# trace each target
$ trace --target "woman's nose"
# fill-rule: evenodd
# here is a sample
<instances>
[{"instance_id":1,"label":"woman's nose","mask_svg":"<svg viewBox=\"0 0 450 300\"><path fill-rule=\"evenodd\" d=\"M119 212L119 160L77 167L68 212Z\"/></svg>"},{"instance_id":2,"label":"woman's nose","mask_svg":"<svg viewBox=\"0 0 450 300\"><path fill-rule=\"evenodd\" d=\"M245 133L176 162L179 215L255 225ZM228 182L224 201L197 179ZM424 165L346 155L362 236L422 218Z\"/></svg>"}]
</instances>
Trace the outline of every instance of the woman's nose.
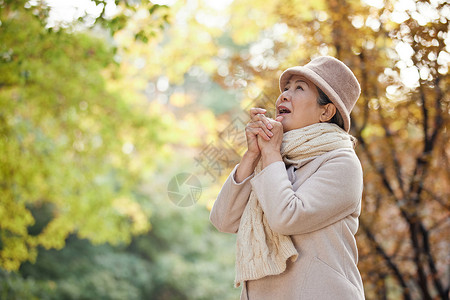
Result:
<instances>
[{"instance_id":1,"label":"woman's nose","mask_svg":"<svg viewBox=\"0 0 450 300\"><path fill-rule=\"evenodd\" d=\"M291 97L289 91L285 91L285 93L284 91L281 97L281 101L283 102L288 101L290 101Z\"/></svg>"}]
</instances>

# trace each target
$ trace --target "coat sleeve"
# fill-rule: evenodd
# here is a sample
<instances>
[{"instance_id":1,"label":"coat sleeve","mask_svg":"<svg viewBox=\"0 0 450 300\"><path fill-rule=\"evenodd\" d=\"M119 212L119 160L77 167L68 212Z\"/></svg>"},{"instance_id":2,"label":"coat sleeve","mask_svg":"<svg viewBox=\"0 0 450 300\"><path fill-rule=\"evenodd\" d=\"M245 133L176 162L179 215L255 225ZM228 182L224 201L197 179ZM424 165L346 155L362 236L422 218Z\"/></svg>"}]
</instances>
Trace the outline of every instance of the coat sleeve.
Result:
<instances>
[{"instance_id":1,"label":"coat sleeve","mask_svg":"<svg viewBox=\"0 0 450 300\"><path fill-rule=\"evenodd\" d=\"M254 175L252 174L240 183L236 183L234 175L238 166L237 164L228 177L221 189L210 213L210 221L220 232L237 233L239 226L241 217L249 198L252 187L251 188L250 180Z\"/></svg>"},{"instance_id":2,"label":"coat sleeve","mask_svg":"<svg viewBox=\"0 0 450 300\"><path fill-rule=\"evenodd\" d=\"M362 170L358 159L355 154L344 153L324 161L318 169L294 191L283 162L275 162L266 167L252 179L251 183L272 230L281 234L287 235L304 234L323 228L336 222L357 211L360 204L362 192Z\"/></svg>"}]
</instances>

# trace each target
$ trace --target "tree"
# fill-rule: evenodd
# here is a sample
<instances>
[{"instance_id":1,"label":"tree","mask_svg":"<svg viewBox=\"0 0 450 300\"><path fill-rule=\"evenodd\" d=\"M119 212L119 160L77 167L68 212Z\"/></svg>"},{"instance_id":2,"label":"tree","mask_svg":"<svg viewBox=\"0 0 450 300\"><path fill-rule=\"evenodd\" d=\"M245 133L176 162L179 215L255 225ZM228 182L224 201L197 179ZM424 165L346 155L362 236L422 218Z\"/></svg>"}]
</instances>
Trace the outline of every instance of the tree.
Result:
<instances>
[{"instance_id":1,"label":"tree","mask_svg":"<svg viewBox=\"0 0 450 300\"><path fill-rule=\"evenodd\" d=\"M404 13L405 20L399 24L382 24L379 33L388 37L397 48L406 47L405 52L395 55L391 49L384 49L386 57L393 56L393 62L385 66L381 84L375 84L377 79L368 72L373 56L369 51L361 51L360 58L365 71L361 73L362 82L365 87L363 110L370 110L374 113L365 113L354 126L370 176L365 195L365 206L370 212L362 221L362 230L371 248L369 253L376 254L385 265L385 269L378 272L378 286L384 291L392 277L396 280L404 299L449 299L448 271L445 267L445 250L448 246L449 227L448 220L450 208L446 186L448 182L448 152L448 139L444 124L448 123L448 110L449 106L448 89L449 80L445 57L448 53L445 40L448 33L448 18L440 12L449 4L421 1ZM407 72L418 80L408 87L401 80ZM392 16L394 7L388 6L381 10L380 19ZM397 220L389 228L384 216ZM383 224L388 230L377 231ZM433 11L427 17L423 11Z\"/></svg>"},{"instance_id":2,"label":"tree","mask_svg":"<svg viewBox=\"0 0 450 300\"><path fill-rule=\"evenodd\" d=\"M41 15L46 9L24 8L24 2L4 1L0 4L0 108L0 152L0 266L7 270L17 270L22 262L35 259L38 247L62 249L68 234L75 233L96 243L110 242L115 243L130 241L131 235L149 230L148 213L131 193L142 180L144 172L141 167L151 168L163 144L170 132L158 116L150 114L139 106L134 93L113 92L106 82L120 81L114 61L114 49L88 33L68 33L63 30L46 29ZM38 216L47 216L39 219L45 226L34 226Z\"/></svg>"}]
</instances>

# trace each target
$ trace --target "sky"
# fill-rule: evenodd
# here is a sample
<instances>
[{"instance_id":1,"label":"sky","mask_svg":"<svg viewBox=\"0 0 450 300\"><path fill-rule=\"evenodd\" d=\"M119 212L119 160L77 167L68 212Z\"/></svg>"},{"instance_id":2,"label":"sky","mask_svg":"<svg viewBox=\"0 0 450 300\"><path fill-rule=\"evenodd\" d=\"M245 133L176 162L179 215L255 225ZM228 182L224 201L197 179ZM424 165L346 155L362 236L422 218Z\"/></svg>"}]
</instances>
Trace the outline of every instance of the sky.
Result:
<instances>
[{"instance_id":1,"label":"sky","mask_svg":"<svg viewBox=\"0 0 450 300\"><path fill-rule=\"evenodd\" d=\"M90 15L97 16L101 13L102 8L99 4L97 7L94 2L90 0L44 0L51 8L48 27L52 27L61 22L70 22L82 16L86 13ZM205 4L210 7L218 11L222 10L234 1L232 0L214 0L210 1L206 1ZM107 4L105 12L106 16L113 16L117 10L114 0L107 0ZM166 5L171 6L175 4L177 0L153 0L152 3L155 4ZM33 2L37 0L32 0L29 2Z\"/></svg>"},{"instance_id":2,"label":"sky","mask_svg":"<svg viewBox=\"0 0 450 300\"><path fill-rule=\"evenodd\" d=\"M93 1L89 0L44 0L51 8L49 17L48 22L48 27L53 27L62 22L62 23L66 22L69 23L86 14L96 16L100 15L102 8L101 6L97 6ZM108 0L105 11L106 16L113 16L116 12L116 6L113 0Z\"/></svg>"}]
</instances>

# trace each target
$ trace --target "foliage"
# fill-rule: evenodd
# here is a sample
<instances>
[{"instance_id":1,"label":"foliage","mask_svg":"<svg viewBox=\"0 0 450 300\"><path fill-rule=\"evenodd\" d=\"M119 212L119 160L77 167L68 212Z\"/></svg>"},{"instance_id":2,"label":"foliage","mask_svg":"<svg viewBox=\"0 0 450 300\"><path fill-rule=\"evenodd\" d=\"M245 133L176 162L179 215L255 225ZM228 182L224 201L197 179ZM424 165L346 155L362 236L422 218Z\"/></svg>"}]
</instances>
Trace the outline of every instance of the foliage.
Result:
<instances>
[{"instance_id":1,"label":"foliage","mask_svg":"<svg viewBox=\"0 0 450 300\"><path fill-rule=\"evenodd\" d=\"M142 179L142 171L137 167L142 163L151 168L153 156L165 140L159 132L165 128L159 117L143 113L140 107L133 107L126 102L123 94L110 92L105 85L105 70L114 70L113 60L114 50L101 41L85 33L69 34L62 31L55 32L45 29L39 20L28 10L16 7L13 12L3 3L0 32L0 107L1 156L0 221L0 265L7 270L16 270L23 261L35 259L37 246L62 249L66 237L75 231L81 238L87 238L96 243L130 241L130 234L144 232L149 229L146 213L130 192ZM50 216L41 231L32 230L36 220L31 211L45 207Z\"/></svg>"},{"instance_id":2,"label":"foliage","mask_svg":"<svg viewBox=\"0 0 450 300\"><path fill-rule=\"evenodd\" d=\"M214 1L176 1L170 8L145 1L115 1L119 12L111 17L106 15L107 0L94 1L102 9L99 16L85 15L80 22L86 30L78 33L79 23L46 29L47 7L41 1L0 1L0 148L4 155L0 156L0 255L2 269L17 269L23 261L36 259L35 264L24 263L17 273L1 272L0 297L8 299L114 298L125 294L131 299L235 299L239 291L232 288L234 238L217 232L208 223L208 210L232 164L226 159L221 173L211 181L194 161L209 145L222 147L224 140L219 134L237 118L245 120L244 106L252 105L265 106L273 113L273 101L278 95L278 78L282 70L293 65L300 65L319 55L333 55L345 62L355 72L362 86L362 95L352 114L352 132L359 140L357 151L364 167L365 185L359 236L360 264L367 299L448 299L449 204L448 199L448 121L449 5L443 1L416 1L407 7L396 1L358 1L351 0L287 1L234 0L224 6ZM200 176L204 187L201 200L196 206L185 209L176 208L167 201L166 188L171 176L188 171ZM114 47L92 36L98 32L95 23L111 31Z\"/></svg>"},{"instance_id":3,"label":"foliage","mask_svg":"<svg viewBox=\"0 0 450 300\"><path fill-rule=\"evenodd\" d=\"M57 31L61 28L85 28L83 29L92 28L97 25L108 30L111 35L123 29L128 27L129 22L138 19L141 26L134 26L131 31L135 40L138 41L147 42L157 36L170 22L171 17L169 7L165 5L154 4L150 1L144 0L137 0L133 1L125 0L117 0L113 1L103 0L91 0L90 10L84 10L77 20L69 21L65 21L57 20L56 23L49 23L51 9L47 1L41 0L36 0L32 1L26 0L3 0L0 4L0 10L11 12L26 7L31 13L37 17L42 24Z\"/></svg>"},{"instance_id":4,"label":"foliage","mask_svg":"<svg viewBox=\"0 0 450 300\"><path fill-rule=\"evenodd\" d=\"M232 289L234 252L227 251L228 245L232 244L234 237L220 234L209 224L208 211L204 206L196 206L186 210L167 205L164 200L153 199L154 209L158 206L158 214L152 218L153 230L146 234L134 237L129 246L121 245L114 247L107 245L94 246L86 240L81 240L72 235L68 237L65 248L58 250L49 250L41 249L35 263L24 263L20 269L21 277L13 273L0 273L0 295L5 299L156 299L237 299L239 291Z\"/></svg>"}]
</instances>

